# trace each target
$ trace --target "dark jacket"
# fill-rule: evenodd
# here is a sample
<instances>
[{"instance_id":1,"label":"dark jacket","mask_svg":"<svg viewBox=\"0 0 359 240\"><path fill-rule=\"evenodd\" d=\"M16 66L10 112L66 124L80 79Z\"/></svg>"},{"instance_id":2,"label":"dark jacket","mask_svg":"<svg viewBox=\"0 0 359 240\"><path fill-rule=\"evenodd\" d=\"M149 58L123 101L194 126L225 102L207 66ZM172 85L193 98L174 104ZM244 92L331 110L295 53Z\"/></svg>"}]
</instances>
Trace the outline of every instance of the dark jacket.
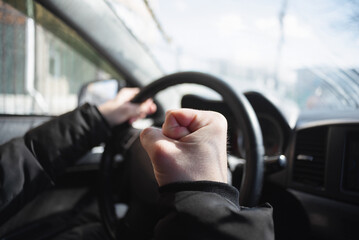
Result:
<instances>
[{"instance_id":1,"label":"dark jacket","mask_svg":"<svg viewBox=\"0 0 359 240\"><path fill-rule=\"evenodd\" d=\"M73 111L60 116L42 125L27 132L24 137L15 139L0 146L0 226L23 207L27 203L41 192L54 185L57 176L63 173L67 167L71 165L78 159L93 147L104 141L110 134L110 128L100 114L96 107L87 104Z\"/></svg>"},{"instance_id":2,"label":"dark jacket","mask_svg":"<svg viewBox=\"0 0 359 240\"><path fill-rule=\"evenodd\" d=\"M239 194L236 188L224 183L202 181L202 182L175 183L167 185L160 188L160 219L155 228L155 239L191 239L195 240L202 239L233 239L274 240L274 229L272 217L272 209L269 204L265 204L261 207L255 208L247 208L239 206Z\"/></svg>"},{"instance_id":3,"label":"dark jacket","mask_svg":"<svg viewBox=\"0 0 359 240\"><path fill-rule=\"evenodd\" d=\"M77 109L54 119L30 131L22 138L15 139L1 146L0 147L0 226L5 222L38 194L55 184L57 176L61 174L80 157L93 147L106 140L110 134L111 130L106 122L98 111L96 107L87 104ZM274 234L272 216L272 208L268 205L258 208L243 208L238 205L238 190L226 184L211 182L188 182L186 183L175 183L160 188L159 215L159 220L155 227L154 234L154 239L274 239Z\"/></svg>"}]
</instances>

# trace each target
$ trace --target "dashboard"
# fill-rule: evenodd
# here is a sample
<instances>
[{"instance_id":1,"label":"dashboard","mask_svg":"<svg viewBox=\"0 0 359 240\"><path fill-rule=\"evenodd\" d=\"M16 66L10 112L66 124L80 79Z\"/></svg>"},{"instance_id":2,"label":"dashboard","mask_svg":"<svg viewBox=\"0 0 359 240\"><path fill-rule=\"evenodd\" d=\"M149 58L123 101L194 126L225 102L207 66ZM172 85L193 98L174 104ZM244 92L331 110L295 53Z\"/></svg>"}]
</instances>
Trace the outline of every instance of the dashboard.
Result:
<instances>
[{"instance_id":1,"label":"dashboard","mask_svg":"<svg viewBox=\"0 0 359 240\"><path fill-rule=\"evenodd\" d=\"M244 93L255 111L262 129L263 139L263 143L265 147L267 156L285 154L287 159L287 168L281 173L278 183L288 189L309 194L323 198L348 204L359 205L359 113L351 111L321 111L304 113L300 115L294 128L290 127L286 120L276 106L269 101L265 96L255 92ZM358 212L358 208L354 207L353 212Z\"/></svg>"},{"instance_id":2,"label":"dashboard","mask_svg":"<svg viewBox=\"0 0 359 240\"><path fill-rule=\"evenodd\" d=\"M248 92L243 93L254 109L261 127L266 157L285 155L287 159L287 168L267 179L284 187L297 191L346 203L359 205L359 113L337 111L305 113L299 116L296 127L292 128L282 113L269 99L257 92ZM187 107L205 110L212 110L220 112L227 118L229 127L228 135L229 143L229 153L240 158L245 158L243 138L240 127L233 120L229 109L223 102L210 100L194 95L185 95L182 100L182 107Z\"/></svg>"},{"instance_id":3,"label":"dashboard","mask_svg":"<svg viewBox=\"0 0 359 240\"><path fill-rule=\"evenodd\" d=\"M280 181L286 180L284 184L286 188L299 202L302 206L310 224L312 235L320 237L324 239L359 239L359 233L357 229L357 225L359 213L359 114L355 112L319 112L307 114L303 114L299 119L286 153L288 161L288 167L282 174L284 177Z\"/></svg>"},{"instance_id":4,"label":"dashboard","mask_svg":"<svg viewBox=\"0 0 359 240\"><path fill-rule=\"evenodd\" d=\"M289 180L288 184L291 188L331 199L359 205L359 120L338 119L336 120L318 121L298 126L289 152L290 159L289 172Z\"/></svg>"}]
</instances>

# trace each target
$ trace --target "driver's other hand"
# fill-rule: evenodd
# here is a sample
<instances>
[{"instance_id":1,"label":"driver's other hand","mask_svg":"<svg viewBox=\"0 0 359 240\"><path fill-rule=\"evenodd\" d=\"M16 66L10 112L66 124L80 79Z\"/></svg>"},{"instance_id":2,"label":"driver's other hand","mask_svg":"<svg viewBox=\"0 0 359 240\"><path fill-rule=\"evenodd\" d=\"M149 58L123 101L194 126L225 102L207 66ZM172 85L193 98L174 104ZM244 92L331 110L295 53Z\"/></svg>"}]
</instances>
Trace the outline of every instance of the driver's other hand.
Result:
<instances>
[{"instance_id":1,"label":"driver's other hand","mask_svg":"<svg viewBox=\"0 0 359 240\"><path fill-rule=\"evenodd\" d=\"M181 109L177 110L172 110L167 112L165 122L161 129L155 128L148 128L142 131L141 136L141 142L151 159L157 181L160 186L175 182L192 181L214 181L227 183L227 154L226 150L227 136L227 122L224 116L216 112L187 109Z\"/></svg>"},{"instance_id":2,"label":"driver's other hand","mask_svg":"<svg viewBox=\"0 0 359 240\"><path fill-rule=\"evenodd\" d=\"M114 126L128 121L132 124L137 119L146 117L146 115L151 114L155 112L157 108L152 99L149 99L144 102L140 104L135 104L130 102L133 97L141 91L137 88L122 88L119 92L115 98L106 102L98 107L98 108L101 113L105 118L110 125L110 126Z\"/></svg>"}]
</instances>

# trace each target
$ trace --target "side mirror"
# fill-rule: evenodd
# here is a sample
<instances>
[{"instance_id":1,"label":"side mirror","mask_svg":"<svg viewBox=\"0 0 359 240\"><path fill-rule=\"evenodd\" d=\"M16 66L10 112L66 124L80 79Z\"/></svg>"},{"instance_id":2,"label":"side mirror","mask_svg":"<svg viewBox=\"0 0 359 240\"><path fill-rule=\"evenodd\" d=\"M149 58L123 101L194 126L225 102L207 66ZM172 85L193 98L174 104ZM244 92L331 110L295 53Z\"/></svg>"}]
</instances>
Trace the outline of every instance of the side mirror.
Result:
<instances>
[{"instance_id":1,"label":"side mirror","mask_svg":"<svg viewBox=\"0 0 359 240\"><path fill-rule=\"evenodd\" d=\"M115 97L121 87L118 81L114 79L110 79L106 80L99 80L92 82L83 85L79 93L78 98L78 104L79 106L87 102L88 103L96 105L99 105Z\"/></svg>"}]
</instances>

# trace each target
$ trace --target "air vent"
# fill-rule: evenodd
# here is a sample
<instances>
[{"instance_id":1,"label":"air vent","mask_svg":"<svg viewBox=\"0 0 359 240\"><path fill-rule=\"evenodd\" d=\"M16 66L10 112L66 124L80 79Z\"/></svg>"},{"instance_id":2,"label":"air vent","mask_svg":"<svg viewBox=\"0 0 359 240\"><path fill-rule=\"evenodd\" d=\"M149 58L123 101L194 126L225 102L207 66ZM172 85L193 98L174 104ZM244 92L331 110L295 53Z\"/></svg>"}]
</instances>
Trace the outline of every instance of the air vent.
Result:
<instances>
[{"instance_id":1,"label":"air vent","mask_svg":"<svg viewBox=\"0 0 359 240\"><path fill-rule=\"evenodd\" d=\"M324 188L325 169L326 149L328 129L327 127L315 127L317 128L312 128L301 130L297 132L296 141L296 146L294 158L293 175L293 182L295 182L307 185L318 188Z\"/></svg>"}]
</instances>

